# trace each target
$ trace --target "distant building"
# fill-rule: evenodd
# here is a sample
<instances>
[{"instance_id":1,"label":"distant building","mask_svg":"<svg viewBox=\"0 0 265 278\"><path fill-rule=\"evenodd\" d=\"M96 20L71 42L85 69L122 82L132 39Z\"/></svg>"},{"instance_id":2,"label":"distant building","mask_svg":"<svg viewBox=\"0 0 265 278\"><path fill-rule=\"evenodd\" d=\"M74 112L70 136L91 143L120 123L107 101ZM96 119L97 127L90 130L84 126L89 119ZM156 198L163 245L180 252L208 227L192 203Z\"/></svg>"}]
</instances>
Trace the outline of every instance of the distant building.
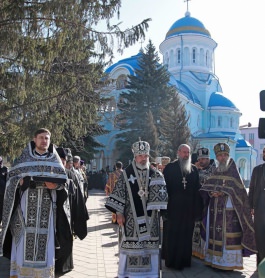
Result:
<instances>
[{"instance_id":1,"label":"distant building","mask_svg":"<svg viewBox=\"0 0 265 278\"><path fill-rule=\"evenodd\" d=\"M193 138L199 143L197 147L208 147L211 151L211 158L214 158L213 146L217 143L222 142L228 143L231 149L231 156L235 161L242 176L245 181L249 180L254 166L256 166L257 150L248 142L248 138L243 138L239 129L239 120L241 113L234 103L227 98L223 93L219 80L215 73L215 67L214 52L217 46L210 33L198 19L191 17L190 13L187 11L184 17L179 19L171 26L166 34L164 40L159 46L163 59L163 64L167 66L168 70L171 74L170 83L175 86L190 118L189 125ZM138 59L141 54L120 60L105 70L113 81L113 90L105 95L112 98L108 106L104 107L105 115L103 124L111 133L97 137L99 142L103 143L106 147L101 149L92 162L99 169L108 165L113 166L118 156L115 146L115 136L120 132L115 120L116 116L119 112L117 108L117 104L120 100L120 92L124 91L127 81L127 75L135 75L135 71L138 67Z\"/></svg>"},{"instance_id":2,"label":"distant building","mask_svg":"<svg viewBox=\"0 0 265 278\"><path fill-rule=\"evenodd\" d=\"M258 127L244 127L239 129L244 139L248 141L256 151L257 152L256 165L258 165L264 163L263 158L263 149L265 145L265 139L260 139L258 136Z\"/></svg>"}]
</instances>

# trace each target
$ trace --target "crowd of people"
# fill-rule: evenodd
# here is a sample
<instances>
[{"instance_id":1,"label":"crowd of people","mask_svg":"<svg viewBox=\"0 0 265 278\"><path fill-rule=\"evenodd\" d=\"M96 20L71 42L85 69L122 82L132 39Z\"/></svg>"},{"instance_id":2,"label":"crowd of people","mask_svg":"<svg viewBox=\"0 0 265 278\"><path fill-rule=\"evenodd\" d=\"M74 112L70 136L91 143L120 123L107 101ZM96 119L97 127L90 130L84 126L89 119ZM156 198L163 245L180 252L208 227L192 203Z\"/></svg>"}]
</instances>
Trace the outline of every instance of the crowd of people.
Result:
<instances>
[{"instance_id":1,"label":"crowd of people","mask_svg":"<svg viewBox=\"0 0 265 278\"><path fill-rule=\"evenodd\" d=\"M230 146L225 143L219 143L214 146L215 159L210 159L210 149L202 147L197 150L197 162L192 164L191 147L186 144L180 144L177 153L177 158L171 162L169 158L166 159L163 168L155 162L149 162L149 153L150 147L148 142L140 141L133 144L132 149L134 158L131 164L121 172L119 176L108 189L107 194L106 208L116 215L118 224L122 229L120 244L118 277L159 277L159 266L164 258L166 267L181 270L191 266L192 255L199 258L208 266L223 270L238 270L243 269L243 258L257 253L257 266L265 257L264 250L263 231L265 224L263 220L264 194L264 165L254 168L248 195L244 184L234 161L230 156ZM163 221L162 250L159 250L159 242L160 214Z\"/></svg>"},{"instance_id":2,"label":"crowd of people","mask_svg":"<svg viewBox=\"0 0 265 278\"><path fill-rule=\"evenodd\" d=\"M105 190L107 197L105 206L112 214L111 222L119 226L119 258L118 277L140 277L157 278L161 269L161 259L165 260L166 267L181 270L192 266L192 256L200 258L207 265L214 268L225 270L243 269L243 258L257 253L257 266L262 263L265 256L265 246L263 237L265 226L264 214L265 186L265 164L256 166L253 170L248 194L234 160L230 156L230 146L225 143L217 143L213 149L216 159L210 159L210 150L204 147L197 149L197 161L192 164L191 147L186 144L181 144L173 161L164 156L161 164L150 161L150 146L148 142L140 140L132 145L133 161L124 170L122 161L117 161L112 171L101 171L97 173L87 172L81 157L72 155L70 149L55 146L51 142L51 134L49 130L42 128L36 131L32 139L9 169L3 165L3 160L0 156L0 254L10 258L10 277L55 277L55 273L63 274L73 269L73 239L77 237L82 240L87 236L87 222L89 217L86 205L89 189L96 188ZM265 162L265 147L262 155ZM164 229L161 234L161 221Z\"/></svg>"}]
</instances>

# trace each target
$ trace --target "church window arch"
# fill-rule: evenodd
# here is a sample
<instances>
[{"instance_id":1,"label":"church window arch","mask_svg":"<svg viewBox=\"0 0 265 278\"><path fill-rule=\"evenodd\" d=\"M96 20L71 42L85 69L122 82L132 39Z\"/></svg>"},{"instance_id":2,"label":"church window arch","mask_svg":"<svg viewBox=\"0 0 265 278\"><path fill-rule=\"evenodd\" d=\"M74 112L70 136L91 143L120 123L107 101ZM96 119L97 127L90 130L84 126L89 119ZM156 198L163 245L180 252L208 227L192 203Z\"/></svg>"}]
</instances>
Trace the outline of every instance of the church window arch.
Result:
<instances>
[{"instance_id":1,"label":"church window arch","mask_svg":"<svg viewBox=\"0 0 265 278\"><path fill-rule=\"evenodd\" d=\"M195 56L197 56L196 53L196 48L193 48L192 51L192 63L195 64L196 64L197 57Z\"/></svg>"},{"instance_id":2,"label":"church window arch","mask_svg":"<svg viewBox=\"0 0 265 278\"><path fill-rule=\"evenodd\" d=\"M207 49L205 57L205 62L206 66L209 66L209 52Z\"/></svg>"},{"instance_id":3,"label":"church window arch","mask_svg":"<svg viewBox=\"0 0 265 278\"><path fill-rule=\"evenodd\" d=\"M222 127L222 117L220 116L218 116L217 125L218 127Z\"/></svg>"},{"instance_id":4,"label":"church window arch","mask_svg":"<svg viewBox=\"0 0 265 278\"><path fill-rule=\"evenodd\" d=\"M230 128L233 128L234 124L234 120L232 116L230 119Z\"/></svg>"},{"instance_id":5,"label":"church window arch","mask_svg":"<svg viewBox=\"0 0 265 278\"><path fill-rule=\"evenodd\" d=\"M127 84L127 76L124 74L123 74L119 76L116 81L116 89L118 90L125 89L125 88Z\"/></svg>"},{"instance_id":6,"label":"church window arch","mask_svg":"<svg viewBox=\"0 0 265 278\"><path fill-rule=\"evenodd\" d=\"M181 62L181 52L179 48L177 50L177 64L180 64Z\"/></svg>"}]
</instances>

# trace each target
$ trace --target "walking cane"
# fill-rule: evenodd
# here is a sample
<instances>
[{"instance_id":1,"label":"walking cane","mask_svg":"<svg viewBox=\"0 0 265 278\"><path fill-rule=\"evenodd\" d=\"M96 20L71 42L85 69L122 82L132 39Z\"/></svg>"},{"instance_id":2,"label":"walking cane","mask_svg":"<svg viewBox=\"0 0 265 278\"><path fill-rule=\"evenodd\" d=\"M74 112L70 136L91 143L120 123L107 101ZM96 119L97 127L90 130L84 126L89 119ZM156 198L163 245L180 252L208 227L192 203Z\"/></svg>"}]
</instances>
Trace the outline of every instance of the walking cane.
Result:
<instances>
[{"instance_id":1,"label":"walking cane","mask_svg":"<svg viewBox=\"0 0 265 278\"><path fill-rule=\"evenodd\" d=\"M160 219L160 209L158 209L158 225L159 241L159 265L158 269L159 273L159 278L162 278L162 257L161 253L162 245L161 234Z\"/></svg>"}]
</instances>

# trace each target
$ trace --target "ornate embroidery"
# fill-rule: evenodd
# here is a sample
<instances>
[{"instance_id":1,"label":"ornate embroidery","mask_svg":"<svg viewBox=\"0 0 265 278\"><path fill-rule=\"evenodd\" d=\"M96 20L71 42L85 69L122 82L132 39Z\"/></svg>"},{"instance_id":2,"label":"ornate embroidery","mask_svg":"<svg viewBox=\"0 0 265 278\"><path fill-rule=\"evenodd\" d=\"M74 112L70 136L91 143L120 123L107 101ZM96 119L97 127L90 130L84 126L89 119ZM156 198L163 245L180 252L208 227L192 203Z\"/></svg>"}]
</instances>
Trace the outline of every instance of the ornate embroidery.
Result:
<instances>
[{"instance_id":1,"label":"ornate embroidery","mask_svg":"<svg viewBox=\"0 0 265 278\"><path fill-rule=\"evenodd\" d=\"M135 256L131 256L129 255L127 259L127 270L133 272L141 272L150 271L151 267L151 257L148 253L148 255L140 256L142 255Z\"/></svg>"},{"instance_id":2,"label":"ornate embroidery","mask_svg":"<svg viewBox=\"0 0 265 278\"><path fill-rule=\"evenodd\" d=\"M48 231L49 223L51 216L51 198L49 194L47 189L37 189L29 189L27 199L27 208L25 218L26 223L25 246L25 264L29 263L33 261L42 262L46 262L46 257L48 237Z\"/></svg>"},{"instance_id":3,"label":"ornate embroidery","mask_svg":"<svg viewBox=\"0 0 265 278\"><path fill-rule=\"evenodd\" d=\"M17 208L10 221L10 229L13 237L15 241L15 244L18 245L25 231L25 225L23 216L21 210L20 206Z\"/></svg>"}]
</instances>

